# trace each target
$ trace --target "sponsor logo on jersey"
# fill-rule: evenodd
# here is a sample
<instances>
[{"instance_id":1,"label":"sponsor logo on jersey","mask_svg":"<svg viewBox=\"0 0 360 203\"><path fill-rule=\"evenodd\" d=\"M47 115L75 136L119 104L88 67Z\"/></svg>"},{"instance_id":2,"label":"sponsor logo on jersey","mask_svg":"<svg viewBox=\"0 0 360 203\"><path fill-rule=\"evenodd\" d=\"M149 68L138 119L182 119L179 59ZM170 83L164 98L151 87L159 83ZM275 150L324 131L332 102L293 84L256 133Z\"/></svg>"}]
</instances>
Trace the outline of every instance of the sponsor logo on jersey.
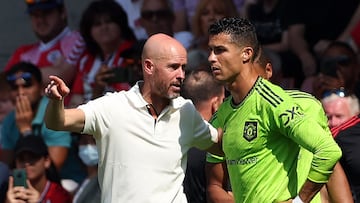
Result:
<instances>
[{"instance_id":1,"label":"sponsor logo on jersey","mask_svg":"<svg viewBox=\"0 0 360 203\"><path fill-rule=\"evenodd\" d=\"M298 116L302 116L303 114L301 110L298 106L294 106L290 109L284 111L286 112L281 113L279 117L279 118L283 120L285 126L289 124L289 122L296 118Z\"/></svg>"},{"instance_id":2,"label":"sponsor logo on jersey","mask_svg":"<svg viewBox=\"0 0 360 203\"><path fill-rule=\"evenodd\" d=\"M227 164L230 165L240 165L255 164L258 162L258 158L256 157L252 157L250 158L245 159L231 160L226 160Z\"/></svg>"},{"instance_id":3,"label":"sponsor logo on jersey","mask_svg":"<svg viewBox=\"0 0 360 203\"><path fill-rule=\"evenodd\" d=\"M250 142L251 141L257 137L257 122L255 121L246 121L244 127L243 137L248 141Z\"/></svg>"},{"instance_id":4,"label":"sponsor logo on jersey","mask_svg":"<svg viewBox=\"0 0 360 203\"><path fill-rule=\"evenodd\" d=\"M55 63L58 59L59 61L59 59L62 55L60 51L59 50L55 50L47 54L47 60L52 63Z\"/></svg>"}]
</instances>

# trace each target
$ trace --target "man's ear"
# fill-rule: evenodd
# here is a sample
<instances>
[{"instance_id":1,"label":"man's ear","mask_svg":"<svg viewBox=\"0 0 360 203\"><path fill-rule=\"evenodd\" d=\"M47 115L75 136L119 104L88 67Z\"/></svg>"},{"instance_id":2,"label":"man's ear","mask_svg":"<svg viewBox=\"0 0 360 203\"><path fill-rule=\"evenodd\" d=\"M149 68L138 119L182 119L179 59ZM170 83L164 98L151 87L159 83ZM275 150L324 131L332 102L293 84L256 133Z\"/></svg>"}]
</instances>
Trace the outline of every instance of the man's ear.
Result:
<instances>
[{"instance_id":1,"label":"man's ear","mask_svg":"<svg viewBox=\"0 0 360 203\"><path fill-rule=\"evenodd\" d=\"M272 64L271 63L267 63L265 67L265 72L268 79L269 79L272 77L273 71L272 73L273 68L272 70Z\"/></svg>"},{"instance_id":2,"label":"man's ear","mask_svg":"<svg viewBox=\"0 0 360 203\"><path fill-rule=\"evenodd\" d=\"M242 55L243 56L241 56L244 63L249 62L247 61L251 61L250 60L253 55L253 49L250 47L245 47L244 49L243 47Z\"/></svg>"},{"instance_id":3,"label":"man's ear","mask_svg":"<svg viewBox=\"0 0 360 203\"><path fill-rule=\"evenodd\" d=\"M218 109L222 102L222 100L221 102L219 96L216 96L212 98L211 101L211 109L213 115Z\"/></svg>"},{"instance_id":4,"label":"man's ear","mask_svg":"<svg viewBox=\"0 0 360 203\"><path fill-rule=\"evenodd\" d=\"M44 163L46 169L49 169L51 165L51 159L48 155L47 157L46 155Z\"/></svg>"},{"instance_id":5,"label":"man's ear","mask_svg":"<svg viewBox=\"0 0 360 203\"><path fill-rule=\"evenodd\" d=\"M148 74L152 74L154 66L152 61L149 59L147 59L143 61L143 65L144 71Z\"/></svg>"}]
</instances>

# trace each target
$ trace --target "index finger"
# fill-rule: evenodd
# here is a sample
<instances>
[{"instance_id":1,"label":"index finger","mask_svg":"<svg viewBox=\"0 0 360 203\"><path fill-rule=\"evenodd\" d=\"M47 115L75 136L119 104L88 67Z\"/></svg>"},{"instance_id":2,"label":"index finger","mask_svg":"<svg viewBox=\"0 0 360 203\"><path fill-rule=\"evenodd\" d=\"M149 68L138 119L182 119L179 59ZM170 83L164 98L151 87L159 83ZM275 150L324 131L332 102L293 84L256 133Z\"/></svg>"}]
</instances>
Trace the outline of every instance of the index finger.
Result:
<instances>
[{"instance_id":1,"label":"index finger","mask_svg":"<svg viewBox=\"0 0 360 203\"><path fill-rule=\"evenodd\" d=\"M8 187L9 189L13 188L13 177L11 176L9 176L9 180Z\"/></svg>"},{"instance_id":2,"label":"index finger","mask_svg":"<svg viewBox=\"0 0 360 203\"><path fill-rule=\"evenodd\" d=\"M56 84L61 85L65 85L64 81L58 77L53 75L50 75L49 77L50 81L54 81Z\"/></svg>"}]
</instances>

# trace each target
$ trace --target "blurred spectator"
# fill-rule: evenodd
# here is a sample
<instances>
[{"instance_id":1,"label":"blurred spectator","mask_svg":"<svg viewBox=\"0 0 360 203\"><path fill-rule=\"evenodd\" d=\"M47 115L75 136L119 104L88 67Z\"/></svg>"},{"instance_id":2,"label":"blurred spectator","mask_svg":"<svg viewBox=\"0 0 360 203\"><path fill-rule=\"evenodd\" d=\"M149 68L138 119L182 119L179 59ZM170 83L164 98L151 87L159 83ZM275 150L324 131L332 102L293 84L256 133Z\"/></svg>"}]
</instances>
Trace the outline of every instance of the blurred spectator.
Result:
<instances>
[{"instance_id":1,"label":"blurred spectator","mask_svg":"<svg viewBox=\"0 0 360 203\"><path fill-rule=\"evenodd\" d=\"M73 203L99 203L101 200L101 193L99 184L98 179L98 160L99 160L97 148L94 138L90 135L80 135L79 146L79 156L82 161L86 166L87 172L87 176L79 188L75 195L73 199Z\"/></svg>"},{"instance_id":2,"label":"blurred spectator","mask_svg":"<svg viewBox=\"0 0 360 203\"><path fill-rule=\"evenodd\" d=\"M358 99L354 94L348 95L344 89L337 89L339 90L334 90L326 93L325 97L321 100L323 107L328 118L328 123L330 128L332 128L338 126L346 121L352 117L360 113L359 101Z\"/></svg>"},{"instance_id":3,"label":"blurred spectator","mask_svg":"<svg viewBox=\"0 0 360 203\"><path fill-rule=\"evenodd\" d=\"M175 21L173 25L173 27L175 32L185 31L189 31L193 29L193 24L192 20L195 13L196 8L200 2L200 0L173 0L173 7L175 14ZM248 0L233 0L235 8L240 15L242 16L243 9L244 5Z\"/></svg>"},{"instance_id":4,"label":"blurred spectator","mask_svg":"<svg viewBox=\"0 0 360 203\"><path fill-rule=\"evenodd\" d=\"M274 73L281 72L283 76L282 80L288 79L287 83L280 81L282 87L287 89L296 87L299 88L304 78L300 64L295 55L291 52L289 48L288 33L287 28L284 24L284 18L286 18L284 11L285 9L284 0L260 0L255 3L248 5L246 10L247 16L246 16L255 26L258 39L264 49L268 52L272 52L273 69ZM289 86L285 86L286 83Z\"/></svg>"},{"instance_id":5,"label":"blurred spectator","mask_svg":"<svg viewBox=\"0 0 360 203\"><path fill-rule=\"evenodd\" d=\"M76 73L76 69L74 65L76 59L70 56L71 49L75 46L78 49L82 49L82 41L79 32L71 31L67 24L67 15L65 5L63 0L27 0L26 3L32 29L39 41L32 44L20 46L13 54L10 58L4 70L8 70L15 64L22 61L30 62L38 66L41 70L44 80L44 84L48 84L48 75L57 75L63 77L68 84L71 84Z\"/></svg>"},{"instance_id":6,"label":"blurred spectator","mask_svg":"<svg viewBox=\"0 0 360 203\"><path fill-rule=\"evenodd\" d=\"M113 1L102 1L97 0L90 3L82 15L80 26L80 31L84 39L86 45L86 49L79 61L78 65L78 73L76 76L72 90L73 95L71 99L70 106L76 106L97 97L102 96L104 92L118 90L126 90L131 87L127 81L128 74L123 78L117 75L115 71L126 74L124 67L127 65L122 55L124 51L130 48L136 40L136 38L128 24L127 17L125 12L120 5Z\"/></svg>"},{"instance_id":7,"label":"blurred spectator","mask_svg":"<svg viewBox=\"0 0 360 203\"><path fill-rule=\"evenodd\" d=\"M309 78L304 83L302 87L303 90L312 93L319 99L321 99L326 91L343 88L351 93L355 93L355 95L359 98L360 94L360 90L359 71L360 67L357 56L353 49L346 43L337 41L333 41L326 49L321 57L320 73L317 76Z\"/></svg>"},{"instance_id":8,"label":"blurred spectator","mask_svg":"<svg viewBox=\"0 0 360 203\"><path fill-rule=\"evenodd\" d=\"M10 87L6 81L6 73L4 72L0 72L0 144L1 142L1 133L2 123L6 115L14 108L13 104L11 100L10 91L11 91ZM0 147L1 149L1 145Z\"/></svg>"},{"instance_id":9,"label":"blurred spectator","mask_svg":"<svg viewBox=\"0 0 360 203\"><path fill-rule=\"evenodd\" d=\"M188 52L187 59L188 57L188 62L185 68L185 71L189 73L189 72L193 71L200 70L210 71L210 64L208 60L208 54L202 50L194 49L193 50L189 50Z\"/></svg>"},{"instance_id":10,"label":"blurred spectator","mask_svg":"<svg viewBox=\"0 0 360 203\"><path fill-rule=\"evenodd\" d=\"M204 71L201 66L197 70L193 70L186 75L182 89L181 95L187 99L191 99L197 110L205 120L209 121L211 117L216 111L224 99L224 87L215 81L212 74L209 69ZM207 203L206 192L206 179L204 174L206 157L206 152L192 147L188 152L188 159L184 182L184 191L187 196L188 202L193 203Z\"/></svg>"},{"instance_id":11,"label":"blurred spectator","mask_svg":"<svg viewBox=\"0 0 360 203\"><path fill-rule=\"evenodd\" d=\"M71 195L59 184L59 180L57 176L56 171L52 170L52 162L44 142L41 136L30 135L25 137L20 138L17 143L15 148L16 164L16 169L24 169L26 172L26 186L16 186L15 184L14 177L10 176L9 181L9 185L7 195L7 203L26 202L40 202L63 203L71 203Z\"/></svg>"},{"instance_id":12,"label":"blurred spectator","mask_svg":"<svg viewBox=\"0 0 360 203\"><path fill-rule=\"evenodd\" d=\"M187 50L191 44L193 39L193 35L188 31L174 32L173 29L173 25L175 21L175 17L172 8L172 2L168 0L143 0L141 7L141 14L140 23L146 31L148 37L154 34L163 33L173 37L183 44L183 45Z\"/></svg>"},{"instance_id":13,"label":"blurred spectator","mask_svg":"<svg viewBox=\"0 0 360 203\"><path fill-rule=\"evenodd\" d=\"M350 185L355 203L360 203L360 160L358 157L360 146L360 135L359 137L360 129L360 115L356 115L340 125L331 129L332 134L335 140L338 144L342 150L342 156L340 160L341 165L342 165Z\"/></svg>"},{"instance_id":14,"label":"blurred spectator","mask_svg":"<svg viewBox=\"0 0 360 203\"><path fill-rule=\"evenodd\" d=\"M208 52L208 29L211 24L220 19L226 17L234 17L238 15L236 8L232 0L224 0L220 1L216 0L200 0L196 8L196 10L192 20L193 24L192 28L192 32L194 36L194 42L192 48L197 49L203 50Z\"/></svg>"},{"instance_id":15,"label":"blurred spectator","mask_svg":"<svg viewBox=\"0 0 360 203\"><path fill-rule=\"evenodd\" d=\"M71 179L80 182L83 178L83 174L81 172L79 163L72 158L77 155L70 152L69 149L70 148L72 139L69 132L59 131L54 131L47 128L43 120L48 99L43 96L42 76L39 68L30 63L25 62L21 62L16 64L7 71L7 81L11 87L11 98L14 105L15 109L7 115L3 122L4 127L2 129L2 133L0 159L6 163L12 168L14 159L14 148L17 141L22 137L32 134L43 137L48 148L49 155L53 162L56 168L60 173L62 179Z\"/></svg>"},{"instance_id":16,"label":"blurred spectator","mask_svg":"<svg viewBox=\"0 0 360 203\"><path fill-rule=\"evenodd\" d=\"M318 72L318 58L326 48L330 42L336 40L346 28L359 3L359 0L349 0L345 2L334 0L322 0L318 1L304 0L296 0L294 1L286 1L288 4L285 9L286 13L286 25L288 25L290 47L300 60L305 77L312 76Z\"/></svg>"}]
</instances>

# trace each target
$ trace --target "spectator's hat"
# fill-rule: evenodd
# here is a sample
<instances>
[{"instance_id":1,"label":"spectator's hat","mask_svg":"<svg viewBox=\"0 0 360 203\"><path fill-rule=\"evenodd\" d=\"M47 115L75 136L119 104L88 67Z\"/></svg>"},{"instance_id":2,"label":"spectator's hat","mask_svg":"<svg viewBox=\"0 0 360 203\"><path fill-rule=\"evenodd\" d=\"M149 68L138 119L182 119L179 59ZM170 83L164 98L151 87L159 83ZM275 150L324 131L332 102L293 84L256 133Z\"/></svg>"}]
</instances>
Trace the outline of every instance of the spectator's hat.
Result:
<instances>
[{"instance_id":1,"label":"spectator's hat","mask_svg":"<svg viewBox=\"0 0 360 203\"><path fill-rule=\"evenodd\" d=\"M48 155L48 150L46 145L42 137L41 136L29 135L28 136L22 137L17 141L15 148L15 154L18 155L23 152L30 152L37 155L41 156L45 156Z\"/></svg>"},{"instance_id":2,"label":"spectator's hat","mask_svg":"<svg viewBox=\"0 0 360 203\"><path fill-rule=\"evenodd\" d=\"M63 6L64 4L64 0L25 0L25 1L27 5L27 12L30 13L34 11L35 10L44 10L51 9Z\"/></svg>"}]
</instances>

